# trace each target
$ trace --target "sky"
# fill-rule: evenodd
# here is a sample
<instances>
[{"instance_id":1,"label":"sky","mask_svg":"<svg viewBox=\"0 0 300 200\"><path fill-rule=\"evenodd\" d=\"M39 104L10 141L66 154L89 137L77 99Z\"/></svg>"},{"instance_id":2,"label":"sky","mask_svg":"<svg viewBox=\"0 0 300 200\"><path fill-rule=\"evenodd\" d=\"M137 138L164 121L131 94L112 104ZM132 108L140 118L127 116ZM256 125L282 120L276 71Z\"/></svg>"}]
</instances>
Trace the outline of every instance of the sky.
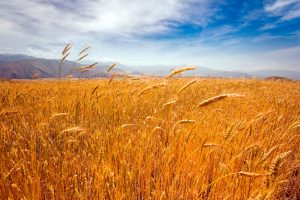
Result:
<instances>
[{"instance_id":1,"label":"sky","mask_svg":"<svg viewBox=\"0 0 300 200\"><path fill-rule=\"evenodd\" d=\"M300 70L300 0L64 0L12 0L0 2L0 53L18 53L47 58L60 58L61 51L68 42L72 44L71 55L70 59L76 59L79 51L87 46L93 46L89 51L89 60L104 62L112 61L128 65L140 69L146 66L168 66L193 65L209 67L214 69L248 71L267 69Z\"/></svg>"}]
</instances>

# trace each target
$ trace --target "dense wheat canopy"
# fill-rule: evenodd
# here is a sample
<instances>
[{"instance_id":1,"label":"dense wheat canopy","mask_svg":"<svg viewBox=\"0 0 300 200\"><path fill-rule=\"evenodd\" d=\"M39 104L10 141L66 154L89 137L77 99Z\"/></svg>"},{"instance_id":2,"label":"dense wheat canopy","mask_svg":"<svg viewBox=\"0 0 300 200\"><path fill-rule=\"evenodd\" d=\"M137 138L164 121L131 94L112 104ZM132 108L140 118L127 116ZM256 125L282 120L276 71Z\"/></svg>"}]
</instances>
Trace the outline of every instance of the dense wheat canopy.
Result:
<instances>
[{"instance_id":1,"label":"dense wheat canopy","mask_svg":"<svg viewBox=\"0 0 300 200\"><path fill-rule=\"evenodd\" d=\"M247 79L161 78L143 78L137 79L115 77L114 79L92 80L59 80L9 81L0 81L0 199L300 199L300 82L284 81L263 81ZM225 94L227 98L217 98Z\"/></svg>"}]
</instances>

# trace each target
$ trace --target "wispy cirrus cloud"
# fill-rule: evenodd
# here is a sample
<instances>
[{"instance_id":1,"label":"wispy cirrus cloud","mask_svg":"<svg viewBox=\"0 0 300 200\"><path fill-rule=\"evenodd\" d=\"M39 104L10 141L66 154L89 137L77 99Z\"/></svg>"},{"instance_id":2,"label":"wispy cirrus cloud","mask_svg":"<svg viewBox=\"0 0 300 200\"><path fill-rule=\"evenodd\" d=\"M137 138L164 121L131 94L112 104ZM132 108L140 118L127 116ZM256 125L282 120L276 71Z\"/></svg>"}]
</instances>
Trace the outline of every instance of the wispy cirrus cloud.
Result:
<instances>
[{"instance_id":1,"label":"wispy cirrus cloud","mask_svg":"<svg viewBox=\"0 0 300 200\"><path fill-rule=\"evenodd\" d=\"M300 1L298 0L276 0L268 4L267 2L265 5L265 11L270 14L276 16L280 16L281 18L281 20L289 20L300 17Z\"/></svg>"},{"instance_id":2,"label":"wispy cirrus cloud","mask_svg":"<svg viewBox=\"0 0 300 200\"><path fill-rule=\"evenodd\" d=\"M1 2L0 9L0 29L2 30L0 34L0 43L5 43L14 41L18 43L11 45L16 49L21 47L33 53L35 49L39 57L41 54L41 48L34 48L33 45L46 46L51 49L60 48L63 43L71 42L77 46L81 46L87 43L102 47L108 49L112 49L111 46L117 46L120 48L127 45L131 45L134 50L136 45L145 46L152 46L143 40L145 36L174 34L180 25L187 23L205 27L211 20L214 15L217 11L217 0L169 0L165 1L157 0L108 0L90 0L84 1L76 0L72 1L50 0L28 0L25 4L23 0L12 0L10 1ZM45 51L45 56L55 55L56 51ZM161 42L154 42L157 46L161 46Z\"/></svg>"},{"instance_id":3,"label":"wispy cirrus cloud","mask_svg":"<svg viewBox=\"0 0 300 200\"><path fill-rule=\"evenodd\" d=\"M105 0L72 1L42 0L30 0L25 3L21 0L13 0L1 3L1 18L5 19L7 23L13 23L29 33L34 32L40 34L47 32L51 34L55 34L55 32L73 33L109 34L127 36L166 32L171 29L170 22L177 23L183 23L188 22L202 26L206 25L216 10L212 7L213 1L203 0L170 0L162 2L159 0L146 1L148 0L134 0L130 1L114 0L107 1Z\"/></svg>"}]
</instances>

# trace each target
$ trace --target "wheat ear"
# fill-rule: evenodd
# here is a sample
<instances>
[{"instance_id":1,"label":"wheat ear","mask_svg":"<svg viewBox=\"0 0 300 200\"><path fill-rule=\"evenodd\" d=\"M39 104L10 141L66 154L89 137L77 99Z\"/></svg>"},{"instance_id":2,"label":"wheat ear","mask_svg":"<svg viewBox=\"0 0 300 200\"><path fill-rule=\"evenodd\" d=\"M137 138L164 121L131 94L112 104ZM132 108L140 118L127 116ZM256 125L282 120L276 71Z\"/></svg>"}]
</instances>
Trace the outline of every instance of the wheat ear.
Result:
<instances>
[{"instance_id":1,"label":"wheat ear","mask_svg":"<svg viewBox=\"0 0 300 200\"><path fill-rule=\"evenodd\" d=\"M167 78L174 77L172 76L185 72L183 71L194 70L197 68L195 67L182 67L184 68L180 68L172 71L171 72L167 77Z\"/></svg>"}]
</instances>

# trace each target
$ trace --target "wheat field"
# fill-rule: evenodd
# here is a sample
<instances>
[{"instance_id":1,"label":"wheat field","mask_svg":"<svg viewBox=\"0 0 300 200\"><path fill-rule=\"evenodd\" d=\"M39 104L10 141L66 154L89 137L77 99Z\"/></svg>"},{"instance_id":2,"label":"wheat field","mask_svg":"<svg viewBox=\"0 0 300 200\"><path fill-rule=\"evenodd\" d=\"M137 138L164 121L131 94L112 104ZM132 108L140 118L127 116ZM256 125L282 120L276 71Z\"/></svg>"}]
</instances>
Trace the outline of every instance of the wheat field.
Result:
<instances>
[{"instance_id":1,"label":"wheat field","mask_svg":"<svg viewBox=\"0 0 300 200\"><path fill-rule=\"evenodd\" d=\"M250 199L300 199L300 83L289 81L268 81L249 79L185 78L146 78L134 79L127 77L111 79L91 80L56 80L4 81L0 82L0 199L149 199L218 199L237 200Z\"/></svg>"}]
</instances>

